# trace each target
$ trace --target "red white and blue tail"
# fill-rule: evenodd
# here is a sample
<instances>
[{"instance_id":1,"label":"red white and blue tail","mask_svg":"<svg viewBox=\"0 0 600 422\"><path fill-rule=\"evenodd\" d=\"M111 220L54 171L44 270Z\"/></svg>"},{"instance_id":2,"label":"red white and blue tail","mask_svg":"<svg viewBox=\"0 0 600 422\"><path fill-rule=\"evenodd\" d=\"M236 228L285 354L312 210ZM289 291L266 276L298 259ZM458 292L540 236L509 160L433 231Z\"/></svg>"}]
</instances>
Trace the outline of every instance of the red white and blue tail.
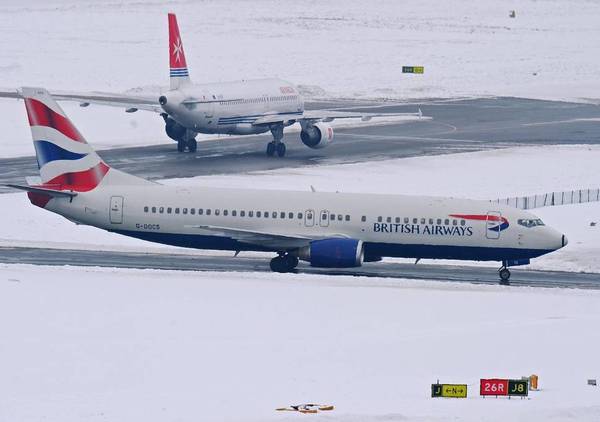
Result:
<instances>
[{"instance_id":1,"label":"red white and blue tail","mask_svg":"<svg viewBox=\"0 0 600 422\"><path fill-rule=\"evenodd\" d=\"M45 89L39 88L22 88L22 95L24 99L30 125L42 183L41 187L57 190L66 190L78 192L87 192L98 186L110 170L109 166L103 162L68 118L61 108Z\"/></svg>"},{"instance_id":2,"label":"red white and blue tail","mask_svg":"<svg viewBox=\"0 0 600 422\"><path fill-rule=\"evenodd\" d=\"M174 90L178 89L181 85L189 84L190 80L182 41L180 35L177 19L175 14L169 12L168 16L169 36L169 50L170 72L170 88Z\"/></svg>"}]
</instances>

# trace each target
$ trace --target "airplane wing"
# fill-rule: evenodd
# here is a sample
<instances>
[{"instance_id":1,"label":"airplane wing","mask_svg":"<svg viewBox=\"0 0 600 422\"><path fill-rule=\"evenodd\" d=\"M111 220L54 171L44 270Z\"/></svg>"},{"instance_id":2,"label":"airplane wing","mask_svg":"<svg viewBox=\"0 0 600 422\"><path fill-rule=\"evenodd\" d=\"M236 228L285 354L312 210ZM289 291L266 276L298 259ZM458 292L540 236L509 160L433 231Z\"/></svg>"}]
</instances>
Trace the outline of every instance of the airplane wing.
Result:
<instances>
[{"instance_id":1,"label":"airplane wing","mask_svg":"<svg viewBox=\"0 0 600 422\"><path fill-rule=\"evenodd\" d=\"M207 225L193 225L184 227L189 228L193 228L208 232L213 235L218 235L236 240L243 243L259 245L276 250L286 250L295 249L309 245L311 241L325 238L323 237L309 237L298 235L284 235L258 231ZM327 238L338 237L347 237L340 235L328 235Z\"/></svg>"},{"instance_id":2,"label":"airplane wing","mask_svg":"<svg viewBox=\"0 0 600 422\"><path fill-rule=\"evenodd\" d=\"M253 122L253 125L267 125L275 123L281 123L293 121L317 121L330 122L336 119L360 119L363 121L368 121L375 117L411 117L420 119L423 118L420 108L418 112L410 113L375 113L351 112L324 110L306 110L301 114L278 114L268 115L259 118Z\"/></svg>"},{"instance_id":3,"label":"airplane wing","mask_svg":"<svg viewBox=\"0 0 600 422\"><path fill-rule=\"evenodd\" d=\"M157 97L125 95L118 94L97 92L83 93L75 93L56 91L50 93L55 100L78 102L82 107L86 107L92 104L97 104L124 108L126 112L134 112L138 110L144 110L158 113L162 113L163 111L158 102ZM9 98L22 98L21 93L17 90L0 90L0 97Z\"/></svg>"}]
</instances>

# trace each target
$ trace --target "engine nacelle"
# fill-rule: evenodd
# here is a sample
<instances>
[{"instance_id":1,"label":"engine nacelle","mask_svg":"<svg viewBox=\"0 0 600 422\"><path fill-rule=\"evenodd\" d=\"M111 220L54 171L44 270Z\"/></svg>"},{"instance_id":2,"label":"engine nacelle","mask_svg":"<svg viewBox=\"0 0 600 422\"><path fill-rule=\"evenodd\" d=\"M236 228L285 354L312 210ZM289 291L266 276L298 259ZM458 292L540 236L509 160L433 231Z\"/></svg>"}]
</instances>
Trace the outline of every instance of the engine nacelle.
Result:
<instances>
[{"instance_id":1,"label":"engine nacelle","mask_svg":"<svg viewBox=\"0 0 600 422\"><path fill-rule=\"evenodd\" d=\"M183 126L178 123L169 116L164 117L165 123L165 130L167 135L172 139L176 141L183 139L186 133L187 129Z\"/></svg>"},{"instance_id":2,"label":"engine nacelle","mask_svg":"<svg viewBox=\"0 0 600 422\"><path fill-rule=\"evenodd\" d=\"M332 127L324 123L320 122L319 123L311 124L303 127L300 135L303 143L307 146L314 149L320 149L325 147L330 144L333 140L334 136L334 132Z\"/></svg>"},{"instance_id":3,"label":"engine nacelle","mask_svg":"<svg viewBox=\"0 0 600 422\"><path fill-rule=\"evenodd\" d=\"M364 257L363 243L361 240L340 238L327 239L312 241L309 246L301 248L298 252L299 259L309 262L311 266L325 268L345 268L358 267L362 265Z\"/></svg>"}]
</instances>

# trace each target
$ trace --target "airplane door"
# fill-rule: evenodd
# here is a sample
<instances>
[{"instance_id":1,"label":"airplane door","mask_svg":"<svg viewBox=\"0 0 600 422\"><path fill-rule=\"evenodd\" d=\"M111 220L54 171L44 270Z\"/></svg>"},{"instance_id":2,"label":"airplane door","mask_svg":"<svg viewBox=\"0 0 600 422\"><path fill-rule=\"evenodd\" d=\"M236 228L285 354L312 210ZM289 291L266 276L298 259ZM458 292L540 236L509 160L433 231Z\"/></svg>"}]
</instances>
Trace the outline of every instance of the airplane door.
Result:
<instances>
[{"instance_id":1,"label":"airplane door","mask_svg":"<svg viewBox=\"0 0 600 422\"><path fill-rule=\"evenodd\" d=\"M123 221L123 203L124 199L120 196L112 196L110 199L110 207L109 211L110 217L110 223L115 224L121 224Z\"/></svg>"},{"instance_id":2,"label":"airplane door","mask_svg":"<svg viewBox=\"0 0 600 422\"><path fill-rule=\"evenodd\" d=\"M328 227L329 225L329 214L328 210L321 210L320 215L319 221L319 225L322 227Z\"/></svg>"},{"instance_id":3,"label":"airplane door","mask_svg":"<svg viewBox=\"0 0 600 422\"><path fill-rule=\"evenodd\" d=\"M306 210L305 213L305 226L310 227L314 226L314 222L315 218L314 214L314 210Z\"/></svg>"},{"instance_id":4,"label":"airplane door","mask_svg":"<svg viewBox=\"0 0 600 422\"><path fill-rule=\"evenodd\" d=\"M487 213L486 226L486 238L491 239L499 239L501 230L500 230L502 222L501 212L491 211Z\"/></svg>"}]
</instances>

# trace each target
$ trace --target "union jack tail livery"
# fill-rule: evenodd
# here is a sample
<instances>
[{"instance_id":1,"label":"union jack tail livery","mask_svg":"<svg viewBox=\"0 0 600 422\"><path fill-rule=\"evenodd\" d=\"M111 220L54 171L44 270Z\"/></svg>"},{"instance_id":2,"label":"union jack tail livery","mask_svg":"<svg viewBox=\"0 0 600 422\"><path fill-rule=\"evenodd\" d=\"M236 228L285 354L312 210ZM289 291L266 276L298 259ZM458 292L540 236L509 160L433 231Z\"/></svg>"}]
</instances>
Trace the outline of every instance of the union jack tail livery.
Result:
<instances>
[{"instance_id":1,"label":"union jack tail livery","mask_svg":"<svg viewBox=\"0 0 600 422\"><path fill-rule=\"evenodd\" d=\"M110 169L95 152L77 129L66 116L64 112L44 88L22 88L22 94L24 99L40 172L42 187L55 190L66 190L78 192L85 192L94 189L102 180Z\"/></svg>"},{"instance_id":2,"label":"union jack tail livery","mask_svg":"<svg viewBox=\"0 0 600 422\"><path fill-rule=\"evenodd\" d=\"M190 83L189 75L186 60L178 26L176 15L172 13L168 13L169 39L169 49L170 71L170 88L173 90L177 89L181 86Z\"/></svg>"}]
</instances>

